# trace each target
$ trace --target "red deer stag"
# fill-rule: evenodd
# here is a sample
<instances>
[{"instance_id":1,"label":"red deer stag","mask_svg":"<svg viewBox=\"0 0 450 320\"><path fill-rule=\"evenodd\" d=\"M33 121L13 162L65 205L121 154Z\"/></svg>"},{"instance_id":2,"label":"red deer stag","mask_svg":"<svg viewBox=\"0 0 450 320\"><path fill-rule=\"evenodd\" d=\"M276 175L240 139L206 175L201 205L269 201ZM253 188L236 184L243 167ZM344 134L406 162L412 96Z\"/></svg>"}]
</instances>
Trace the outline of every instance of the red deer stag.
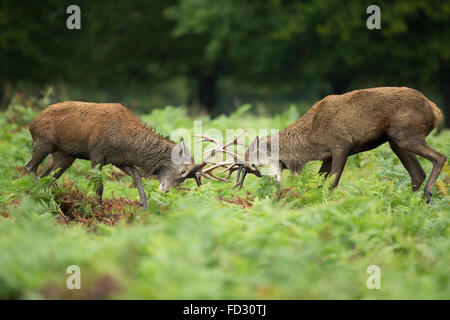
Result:
<instances>
[{"instance_id":1,"label":"red deer stag","mask_svg":"<svg viewBox=\"0 0 450 320\"><path fill-rule=\"evenodd\" d=\"M57 179L70 167L76 158L91 160L92 167L99 165L100 170L103 165L113 164L132 177L137 187L140 197L140 205L148 209L147 198L142 183L140 169L145 177L156 175L159 180L159 190L165 192L181 183L188 178L195 178L199 186L201 184L200 175L209 178L215 178L212 172L206 171L209 177L201 169L207 164L210 157L221 148L212 149L211 155L200 164L195 164L186 145L183 140L177 144L147 127L128 109L120 104L104 103L99 104L85 102L69 101L47 106L31 123L29 128L33 139L33 152L31 160L26 164L26 170L37 178L36 172L39 165L48 154L52 154L53 161L51 165L40 177L48 176L51 172L58 170L53 176ZM99 199L99 204L102 204L103 183L101 181L96 192Z\"/></svg>"},{"instance_id":2,"label":"red deer stag","mask_svg":"<svg viewBox=\"0 0 450 320\"><path fill-rule=\"evenodd\" d=\"M319 101L302 117L279 133L278 142L279 160L275 176L279 182L282 169L288 168L292 173L300 171L305 163L315 160L323 161L319 173L328 176L335 175L333 187L337 187L348 156L375 148L387 141L410 175L413 191L417 191L427 177L416 156L421 156L429 160L433 166L432 171L424 190L427 203L431 201L433 187L446 161L447 157L429 146L425 138L441 121L442 115L437 106L419 91L405 87L380 87L353 91L340 95L330 95ZM271 154L271 136L261 139L257 138L252 142L245 155L245 160L236 162L225 169L230 171L239 170L235 186L242 186L247 172L261 176L258 167L268 164ZM267 157L259 156L259 150L267 150Z\"/></svg>"}]
</instances>

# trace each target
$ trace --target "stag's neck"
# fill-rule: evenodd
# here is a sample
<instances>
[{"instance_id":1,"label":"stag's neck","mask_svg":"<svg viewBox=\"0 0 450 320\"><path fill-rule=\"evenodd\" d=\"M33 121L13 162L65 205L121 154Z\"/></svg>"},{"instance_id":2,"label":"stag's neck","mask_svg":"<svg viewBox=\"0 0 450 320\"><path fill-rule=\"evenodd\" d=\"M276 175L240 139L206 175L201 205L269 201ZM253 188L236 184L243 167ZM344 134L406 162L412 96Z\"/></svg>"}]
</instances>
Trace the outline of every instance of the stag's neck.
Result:
<instances>
[{"instance_id":1,"label":"stag's neck","mask_svg":"<svg viewBox=\"0 0 450 320\"><path fill-rule=\"evenodd\" d=\"M325 156L326 150L319 145L313 142L311 128L312 116L308 113L292 124L279 132L279 160L292 172L300 172L306 163L315 160L322 160ZM274 138L269 136L268 141L269 145L274 144L270 141ZM273 152L272 148L269 149Z\"/></svg>"},{"instance_id":2,"label":"stag's neck","mask_svg":"<svg viewBox=\"0 0 450 320\"><path fill-rule=\"evenodd\" d=\"M165 168L170 168L174 167L174 163L172 161L172 152L173 146L167 146L157 145L145 151L146 156L145 160L141 167L143 170L145 176L149 176L156 173L158 171Z\"/></svg>"},{"instance_id":3,"label":"stag's neck","mask_svg":"<svg viewBox=\"0 0 450 320\"><path fill-rule=\"evenodd\" d=\"M171 158L172 150L175 145L175 143L168 139L160 135L149 128L144 127L136 131L128 137L128 141L126 142L128 150L128 160L138 167L142 169L144 176L147 177L166 167L172 167L173 163Z\"/></svg>"}]
</instances>

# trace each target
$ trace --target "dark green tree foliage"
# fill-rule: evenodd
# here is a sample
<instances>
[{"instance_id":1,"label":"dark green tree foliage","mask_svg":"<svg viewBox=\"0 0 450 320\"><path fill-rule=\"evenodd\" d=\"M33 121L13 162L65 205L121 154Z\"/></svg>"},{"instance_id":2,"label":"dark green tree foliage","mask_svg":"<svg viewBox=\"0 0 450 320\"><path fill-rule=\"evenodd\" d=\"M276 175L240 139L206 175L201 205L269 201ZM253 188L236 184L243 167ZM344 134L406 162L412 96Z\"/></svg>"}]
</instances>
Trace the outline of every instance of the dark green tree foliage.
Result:
<instances>
[{"instance_id":1,"label":"dark green tree foliage","mask_svg":"<svg viewBox=\"0 0 450 320\"><path fill-rule=\"evenodd\" d=\"M381 30L368 30L366 26L368 1L313 0L301 1L278 0L262 1L237 0L117 1L76 1L82 10L82 30L72 31L65 29L67 1L51 1L42 3L3 1L0 5L0 57L3 63L0 72L2 88L8 83L27 80L40 83L64 82L92 88L112 88L114 92L122 92L132 85L151 86L180 76L191 79L189 104L200 104L214 114L218 100L225 94L218 84L225 78L235 87L247 86L270 88L273 92L282 88L297 91L319 83L319 96L334 93L341 93L351 89L381 85L406 85L431 93L438 93L442 98L441 107L449 113L450 99L449 66L450 42L450 6L447 1L378 1L381 11Z\"/></svg>"},{"instance_id":2,"label":"dark green tree foliage","mask_svg":"<svg viewBox=\"0 0 450 320\"><path fill-rule=\"evenodd\" d=\"M3 89L7 83L14 83L18 81L31 81L43 85L61 81L79 86L116 89L120 88L124 90L132 84L149 85L175 75L177 67L172 63L178 55L176 42L170 37L174 23L162 17L161 12L171 1L101 1L64 1L26 2L19 5L13 1L3 1L0 5L0 57L3 62L0 77ZM67 14L65 9L72 4L78 4L81 9L81 30L67 30L66 25Z\"/></svg>"},{"instance_id":3,"label":"dark green tree foliage","mask_svg":"<svg viewBox=\"0 0 450 320\"><path fill-rule=\"evenodd\" d=\"M67 55L62 54L67 47L63 41L64 29L59 26L58 18L65 11L65 7L56 5L59 1L49 1L41 2L25 2L20 5L14 1L1 1L0 6L0 84L0 102L6 85L21 80L26 80L38 82L48 81L57 74L59 70L68 61L64 59Z\"/></svg>"},{"instance_id":4,"label":"dark green tree foliage","mask_svg":"<svg viewBox=\"0 0 450 320\"><path fill-rule=\"evenodd\" d=\"M339 0L317 1L251 1L233 0L229 1L185 0L177 6L168 9L167 15L178 20L175 36L194 35L203 39L205 45L196 49L203 72L212 76L231 75L235 80L275 86L288 83L295 87L307 82L328 82L331 88L322 94L342 93L351 88L376 85L406 85L418 88L439 90L445 99L444 106L449 107L449 69L450 43L442 39L450 39L450 5L444 1L417 1L400 2L385 1L377 3L381 8L382 30L368 30L366 26L366 9L372 3L368 1L343 2Z\"/></svg>"}]
</instances>

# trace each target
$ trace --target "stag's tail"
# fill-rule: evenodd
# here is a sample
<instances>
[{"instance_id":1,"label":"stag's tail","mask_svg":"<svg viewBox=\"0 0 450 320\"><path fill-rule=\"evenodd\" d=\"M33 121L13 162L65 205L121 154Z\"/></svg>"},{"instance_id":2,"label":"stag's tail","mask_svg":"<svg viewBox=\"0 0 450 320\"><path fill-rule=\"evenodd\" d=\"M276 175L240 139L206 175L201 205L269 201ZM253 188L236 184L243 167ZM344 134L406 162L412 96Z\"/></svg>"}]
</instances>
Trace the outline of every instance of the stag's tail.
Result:
<instances>
[{"instance_id":1,"label":"stag's tail","mask_svg":"<svg viewBox=\"0 0 450 320\"><path fill-rule=\"evenodd\" d=\"M428 99L428 103L433 113L434 117L433 129L437 128L442 119L442 114L440 110L436 105L436 104L429 100Z\"/></svg>"}]
</instances>

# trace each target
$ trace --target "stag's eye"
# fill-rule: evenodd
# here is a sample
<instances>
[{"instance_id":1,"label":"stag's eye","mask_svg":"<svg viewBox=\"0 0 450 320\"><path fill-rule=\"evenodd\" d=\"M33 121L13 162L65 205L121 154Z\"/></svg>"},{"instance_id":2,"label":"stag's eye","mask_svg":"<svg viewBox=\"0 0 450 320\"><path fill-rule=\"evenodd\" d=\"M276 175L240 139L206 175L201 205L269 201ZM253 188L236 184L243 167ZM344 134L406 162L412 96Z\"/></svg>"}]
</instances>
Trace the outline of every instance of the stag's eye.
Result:
<instances>
[{"instance_id":1,"label":"stag's eye","mask_svg":"<svg viewBox=\"0 0 450 320\"><path fill-rule=\"evenodd\" d=\"M186 172L185 168L184 170L183 168L181 171L181 174L185 174Z\"/></svg>"}]
</instances>

